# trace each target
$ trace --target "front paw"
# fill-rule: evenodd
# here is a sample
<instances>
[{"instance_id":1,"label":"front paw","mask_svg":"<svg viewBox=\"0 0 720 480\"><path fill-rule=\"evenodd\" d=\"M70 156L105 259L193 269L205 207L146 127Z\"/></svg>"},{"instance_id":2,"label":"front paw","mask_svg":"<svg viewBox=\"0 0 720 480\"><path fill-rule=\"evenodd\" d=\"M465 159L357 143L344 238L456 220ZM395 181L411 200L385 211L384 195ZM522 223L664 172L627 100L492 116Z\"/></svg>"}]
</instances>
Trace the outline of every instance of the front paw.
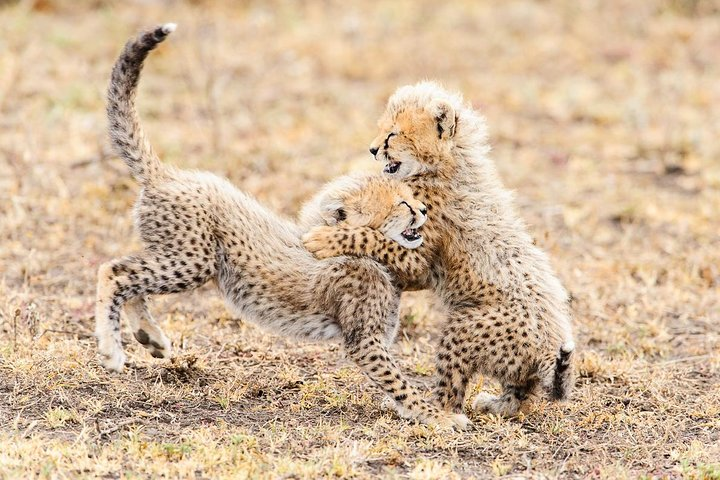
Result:
<instances>
[{"instance_id":1,"label":"front paw","mask_svg":"<svg viewBox=\"0 0 720 480\"><path fill-rule=\"evenodd\" d=\"M336 232L335 228L327 226L319 226L306 233L302 238L305 248L317 258L320 259L324 259L337 256L341 254L332 243Z\"/></svg>"},{"instance_id":2,"label":"front paw","mask_svg":"<svg viewBox=\"0 0 720 480\"><path fill-rule=\"evenodd\" d=\"M116 347L103 350L102 348L100 351L101 365L108 371L120 373L123 369L126 361L126 357L121 347Z\"/></svg>"},{"instance_id":3,"label":"front paw","mask_svg":"<svg viewBox=\"0 0 720 480\"><path fill-rule=\"evenodd\" d=\"M472 402L472 406L473 410L484 413L488 413L506 417L513 417L518 411L520 406L520 402L512 396L499 396L493 395L487 392L480 392Z\"/></svg>"},{"instance_id":4,"label":"front paw","mask_svg":"<svg viewBox=\"0 0 720 480\"><path fill-rule=\"evenodd\" d=\"M422 422L444 431L449 431L453 430L457 431L466 430L472 424L466 415L462 413L457 413L445 412L443 411L431 416L426 417L421 419Z\"/></svg>"},{"instance_id":5,"label":"front paw","mask_svg":"<svg viewBox=\"0 0 720 480\"><path fill-rule=\"evenodd\" d=\"M388 397L381 403L381 409L385 411L395 411L401 418L412 419L424 424L438 429L442 431L458 431L467 429L472 424L466 415L462 413L455 413L442 410L436 406L423 401L419 402L419 406L412 408L405 408L401 405Z\"/></svg>"},{"instance_id":6,"label":"front paw","mask_svg":"<svg viewBox=\"0 0 720 480\"><path fill-rule=\"evenodd\" d=\"M119 338L115 338L111 335L100 333L96 333L96 337L98 342L98 350L101 365L107 370L114 372L122 372L124 366L126 361L126 357Z\"/></svg>"}]
</instances>

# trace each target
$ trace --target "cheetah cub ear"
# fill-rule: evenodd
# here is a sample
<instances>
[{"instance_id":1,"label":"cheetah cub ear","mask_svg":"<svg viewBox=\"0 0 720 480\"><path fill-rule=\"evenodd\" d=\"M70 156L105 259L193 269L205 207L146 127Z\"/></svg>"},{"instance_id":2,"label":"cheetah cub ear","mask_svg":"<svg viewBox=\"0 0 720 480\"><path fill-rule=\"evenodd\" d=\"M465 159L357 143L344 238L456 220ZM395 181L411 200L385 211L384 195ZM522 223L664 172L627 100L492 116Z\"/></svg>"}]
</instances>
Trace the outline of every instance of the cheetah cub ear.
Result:
<instances>
[{"instance_id":1,"label":"cheetah cub ear","mask_svg":"<svg viewBox=\"0 0 720 480\"><path fill-rule=\"evenodd\" d=\"M456 117L454 108L447 102L443 100L437 99L431 102L427 105L425 110L435 119L439 139L447 138L451 138L455 135Z\"/></svg>"},{"instance_id":2,"label":"cheetah cub ear","mask_svg":"<svg viewBox=\"0 0 720 480\"><path fill-rule=\"evenodd\" d=\"M347 217L345 209L341 207L335 208L325 208L321 213L323 219L327 225L331 226L335 225L340 222L344 221Z\"/></svg>"},{"instance_id":3,"label":"cheetah cub ear","mask_svg":"<svg viewBox=\"0 0 720 480\"><path fill-rule=\"evenodd\" d=\"M344 206L339 199L326 199L326 203L322 204L319 213L325 225L333 226L342 221L345 220L346 216Z\"/></svg>"}]
</instances>

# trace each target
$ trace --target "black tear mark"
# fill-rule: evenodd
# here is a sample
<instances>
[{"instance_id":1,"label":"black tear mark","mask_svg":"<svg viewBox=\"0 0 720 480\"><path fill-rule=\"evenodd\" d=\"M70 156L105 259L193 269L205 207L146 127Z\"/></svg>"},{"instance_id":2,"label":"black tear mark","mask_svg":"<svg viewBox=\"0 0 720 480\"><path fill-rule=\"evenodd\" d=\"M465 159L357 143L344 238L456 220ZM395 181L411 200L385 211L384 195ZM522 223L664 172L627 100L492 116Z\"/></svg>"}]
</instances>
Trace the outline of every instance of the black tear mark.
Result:
<instances>
[{"instance_id":1,"label":"black tear mark","mask_svg":"<svg viewBox=\"0 0 720 480\"><path fill-rule=\"evenodd\" d=\"M413 223L415 219L415 212L411 206L405 201L401 201L400 204L400 205L405 204L403 205L407 206L411 213L413 217Z\"/></svg>"}]
</instances>

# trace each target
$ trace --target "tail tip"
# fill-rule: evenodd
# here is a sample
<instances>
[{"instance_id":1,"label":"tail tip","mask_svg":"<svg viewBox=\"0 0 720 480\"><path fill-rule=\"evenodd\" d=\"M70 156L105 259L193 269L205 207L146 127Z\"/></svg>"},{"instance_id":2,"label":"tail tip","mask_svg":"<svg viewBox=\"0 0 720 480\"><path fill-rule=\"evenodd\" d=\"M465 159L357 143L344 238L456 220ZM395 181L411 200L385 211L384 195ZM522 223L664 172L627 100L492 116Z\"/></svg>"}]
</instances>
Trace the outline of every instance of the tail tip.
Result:
<instances>
[{"instance_id":1,"label":"tail tip","mask_svg":"<svg viewBox=\"0 0 720 480\"><path fill-rule=\"evenodd\" d=\"M163 34L168 35L176 30L178 24L174 23L166 23L161 26L161 29L163 33Z\"/></svg>"},{"instance_id":2,"label":"tail tip","mask_svg":"<svg viewBox=\"0 0 720 480\"><path fill-rule=\"evenodd\" d=\"M555 366L550 394L551 399L558 401L567 399L569 395L573 380L573 374L571 366L573 353L575 349L575 344L573 340L570 340L561 345L555 361Z\"/></svg>"},{"instance_id":3,"label":"tail tip","mask_svg":"<svg viewBox=\"0 0 720 480\"><path fill-rule=\"evenodd\" d=\"M575 342L571 340L562 345L560 348L561 354L565 354L566 355L572 353L575 349Z\"/></svg>"}]
</instances>

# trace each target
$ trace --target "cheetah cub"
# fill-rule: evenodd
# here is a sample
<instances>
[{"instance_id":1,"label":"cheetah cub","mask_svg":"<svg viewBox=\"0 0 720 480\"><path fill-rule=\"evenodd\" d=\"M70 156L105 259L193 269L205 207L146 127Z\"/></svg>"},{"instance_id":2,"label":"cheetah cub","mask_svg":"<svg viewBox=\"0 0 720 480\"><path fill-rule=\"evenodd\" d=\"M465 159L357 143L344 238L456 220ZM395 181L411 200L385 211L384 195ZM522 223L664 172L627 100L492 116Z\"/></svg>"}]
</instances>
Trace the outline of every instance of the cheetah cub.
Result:
<instances>
[{"instance_id":1,"label":"cheetah cub","mask_svg":"<svg viewBox=\"0 0 720 480\"><path fill-rule=\"evenodd\" d=\"M385 164L384 173L389 178L401 179L428 208L431 217L423 229L425 241L417 250L389 251L391 243L373 230L346 225L318 227L305 236L305 246L320 258L349 254L363 255L382 260L397 269L402 288L431 288L438 294L448 314L437 354L437 396L443 407L451 411L461 412L469 380L477 373L497 378L504 389L499 397L482 392L474 401L473 407L497 414L514 415L530 394L543 392L555 400L566 399L573 383L571 360L574 348L567 293L552 270L546 254L534 245L525 225L515 213L512 194L503 187L493 163L488 157L485 120L456 94L450 93L431 81L403 87L393 94L379 123L380 133L371 145L370 152Z\"/></svg>"},{"instance_id":2,"label":"cheetah cub","mask_svg":"<svg viewBox=\"0 0 720 480\"><path fill-rule=\"evenodd\" d=\"M133 104L140 72L147 54L175 28L171 23L146 32L128 43L113 68L108 95L108 114L112 143L142 187L135 209L136 226L145 247L140 252L105 263L99 268L96 311L96 334L103 365L110 370L121 371L125 362L120 333L120 309L124 309L136 339L156 357L166 358L170 355L171 343L153 319L145 303L148 295L184 292L214 280L231 310L274 333L314 340L342 339L349 357L395 402L399 414L431 424L464 427L468 422L464 415L449 414L424 400L418 390L406 381L388 349L395 335L398 323L399 292L391 272L371 259L343 257L317 261L302 245L302 230L325 223L371 228L391 241L394 249L415 248L424 241L418 230L426 220L425 206L413 198L410 188L392 179L345 177L331 184L303 209L301 226L279 217L223 179L209 173L184 171L162 164L146 140Z\"/></svg>"}]
</instances>

